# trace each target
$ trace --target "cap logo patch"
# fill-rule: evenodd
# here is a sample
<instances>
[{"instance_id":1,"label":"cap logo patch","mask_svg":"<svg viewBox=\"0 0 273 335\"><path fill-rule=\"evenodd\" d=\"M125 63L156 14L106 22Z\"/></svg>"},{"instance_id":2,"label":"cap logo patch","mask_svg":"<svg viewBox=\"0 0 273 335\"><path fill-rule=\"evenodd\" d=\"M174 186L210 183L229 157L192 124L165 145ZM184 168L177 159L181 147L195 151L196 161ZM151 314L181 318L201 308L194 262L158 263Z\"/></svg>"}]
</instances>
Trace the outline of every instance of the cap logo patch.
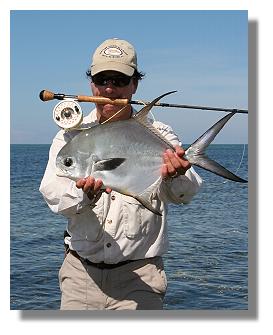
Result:
<instances>
[{"instance_id":1,"label":"cap logo patch","mask_svg":"<svg viewBox=\"0 0 273 335\"><path fill-rule=\"evenodd\" d=\"M100 54L105 57L114 58L116 58L123 57L125 53L127 56L127 54L124 50L117 46L113 45L112 46L108 46L101 51Z\"/></svg>"}]
</instances>

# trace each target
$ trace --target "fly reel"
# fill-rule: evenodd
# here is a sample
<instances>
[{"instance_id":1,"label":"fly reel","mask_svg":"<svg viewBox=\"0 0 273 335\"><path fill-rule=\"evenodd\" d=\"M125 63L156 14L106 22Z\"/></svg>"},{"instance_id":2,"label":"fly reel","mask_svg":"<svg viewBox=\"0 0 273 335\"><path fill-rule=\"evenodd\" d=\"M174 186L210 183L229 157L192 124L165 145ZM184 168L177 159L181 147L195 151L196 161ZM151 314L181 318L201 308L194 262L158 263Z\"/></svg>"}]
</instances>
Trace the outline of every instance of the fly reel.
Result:
<instances>
[{"instance_id":1,"label":"fly reel","mask_svg":"<svg viewBox=\"0 0 273 335\"><path fill-rule=\"evenodd\" d=\"M57 104L54 108L53 111L53 119L58 126L63 129L68 130L73 128L77 128L81 123L83 119L83 114L80 106L75 100L71 99L65 99Z\"/></svg>"}]
</instances>

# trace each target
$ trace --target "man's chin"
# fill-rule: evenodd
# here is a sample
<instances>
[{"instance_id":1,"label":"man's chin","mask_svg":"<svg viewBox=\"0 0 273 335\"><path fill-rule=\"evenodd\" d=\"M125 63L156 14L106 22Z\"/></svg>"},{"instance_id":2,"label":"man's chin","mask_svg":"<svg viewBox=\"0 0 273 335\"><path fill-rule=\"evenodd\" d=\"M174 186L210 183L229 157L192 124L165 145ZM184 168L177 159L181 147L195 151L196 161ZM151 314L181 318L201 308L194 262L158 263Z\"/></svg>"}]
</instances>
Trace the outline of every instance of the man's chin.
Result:
<instances>
[{"instance_id":1,"label":"man's chin","mask_svg":"<svg viewBox=\"0 0 273 335\"><path fill-rule=\"evenodd\" d=\"M108 104L110 105L105 105L102 111L101 112L101 118L106 119L110 118L111 117L121 109L120 106L116 106L112 105Z\"/></svg>"}]
</instances>

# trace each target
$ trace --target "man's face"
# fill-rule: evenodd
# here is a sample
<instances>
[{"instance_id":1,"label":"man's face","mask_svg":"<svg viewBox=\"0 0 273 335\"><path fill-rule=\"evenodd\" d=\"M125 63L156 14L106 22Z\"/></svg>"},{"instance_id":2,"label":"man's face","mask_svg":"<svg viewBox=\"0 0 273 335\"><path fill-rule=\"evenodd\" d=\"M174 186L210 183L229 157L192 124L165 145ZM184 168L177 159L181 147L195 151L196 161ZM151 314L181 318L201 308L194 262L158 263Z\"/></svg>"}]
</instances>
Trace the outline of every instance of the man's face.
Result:
<instances>
[{"instance_id":1,"label":"man's face","mask_svg":"<svg viewBox=\"0 0 273 335\"><path fill-rule=\"evenodd\" d=\"M100 96L109 98L114 99L122 98L131 100L132 96L136 91L137 87L137 80L132 78L128 78L123 74L119 72L113 71L104 71L96 75L95 78L99 78L91 83L91 87L93 96ZM120 110L124 106L113 105L107 104L105 105L96 105L97 109L97 115L99 122L103 122ZM131 107L129 104L124 110L110 121L124 120L130 118L131 112ZM127 85L126 78L129 81Z\"/></svg>"}]
</instances>

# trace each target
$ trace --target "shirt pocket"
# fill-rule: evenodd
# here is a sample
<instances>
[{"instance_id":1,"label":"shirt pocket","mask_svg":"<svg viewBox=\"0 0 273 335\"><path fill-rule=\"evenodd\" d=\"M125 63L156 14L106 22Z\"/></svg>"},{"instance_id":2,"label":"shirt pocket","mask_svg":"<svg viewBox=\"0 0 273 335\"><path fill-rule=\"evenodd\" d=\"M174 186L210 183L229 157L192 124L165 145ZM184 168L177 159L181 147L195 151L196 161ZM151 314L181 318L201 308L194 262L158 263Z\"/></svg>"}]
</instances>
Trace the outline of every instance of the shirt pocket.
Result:
<instances>
[{"instance_id":1,"label":"shirt pocket","mask_svg":"<svg viewBox=\"0 0 273 335\"><path fill-rule=\"evenodd\" d=\"M127 238L132 239L139 239L143 236L155 232L161 225L161 217L153 213L147 209L138 201L132 197L122 195L123 201L122 209L123 211L123 228L124 234Z\"/></svg>"},{"instance_id":2,"label":"shirt pocket","mask_svg":"<svg viewBox=\"0 0 273 335\"><path fill-rule=\"evenodd\" d=\"M102 227L103 209L103 205L97 205L93 208L87 205L84 209L80 214L76 214L70 218L68 226L69 231L73 237L73 241L85 241L94 242L99 240L102 233L103 225Z\"/></svg>"},{"instance_id":3,"label":"shirt pocket","mask_svg":"<svg viewBox=\"0 0 273 335\"><path fill-rule=\"evenodd\" d=\"M123 214L123 230L126 237L130 239L135 239L139 237L141 237L142 233L142 213L141 209L142 205L135 199L134 198L123 195L122 194L123 202L122 208Z\"/></svg>"}]
</instances>

